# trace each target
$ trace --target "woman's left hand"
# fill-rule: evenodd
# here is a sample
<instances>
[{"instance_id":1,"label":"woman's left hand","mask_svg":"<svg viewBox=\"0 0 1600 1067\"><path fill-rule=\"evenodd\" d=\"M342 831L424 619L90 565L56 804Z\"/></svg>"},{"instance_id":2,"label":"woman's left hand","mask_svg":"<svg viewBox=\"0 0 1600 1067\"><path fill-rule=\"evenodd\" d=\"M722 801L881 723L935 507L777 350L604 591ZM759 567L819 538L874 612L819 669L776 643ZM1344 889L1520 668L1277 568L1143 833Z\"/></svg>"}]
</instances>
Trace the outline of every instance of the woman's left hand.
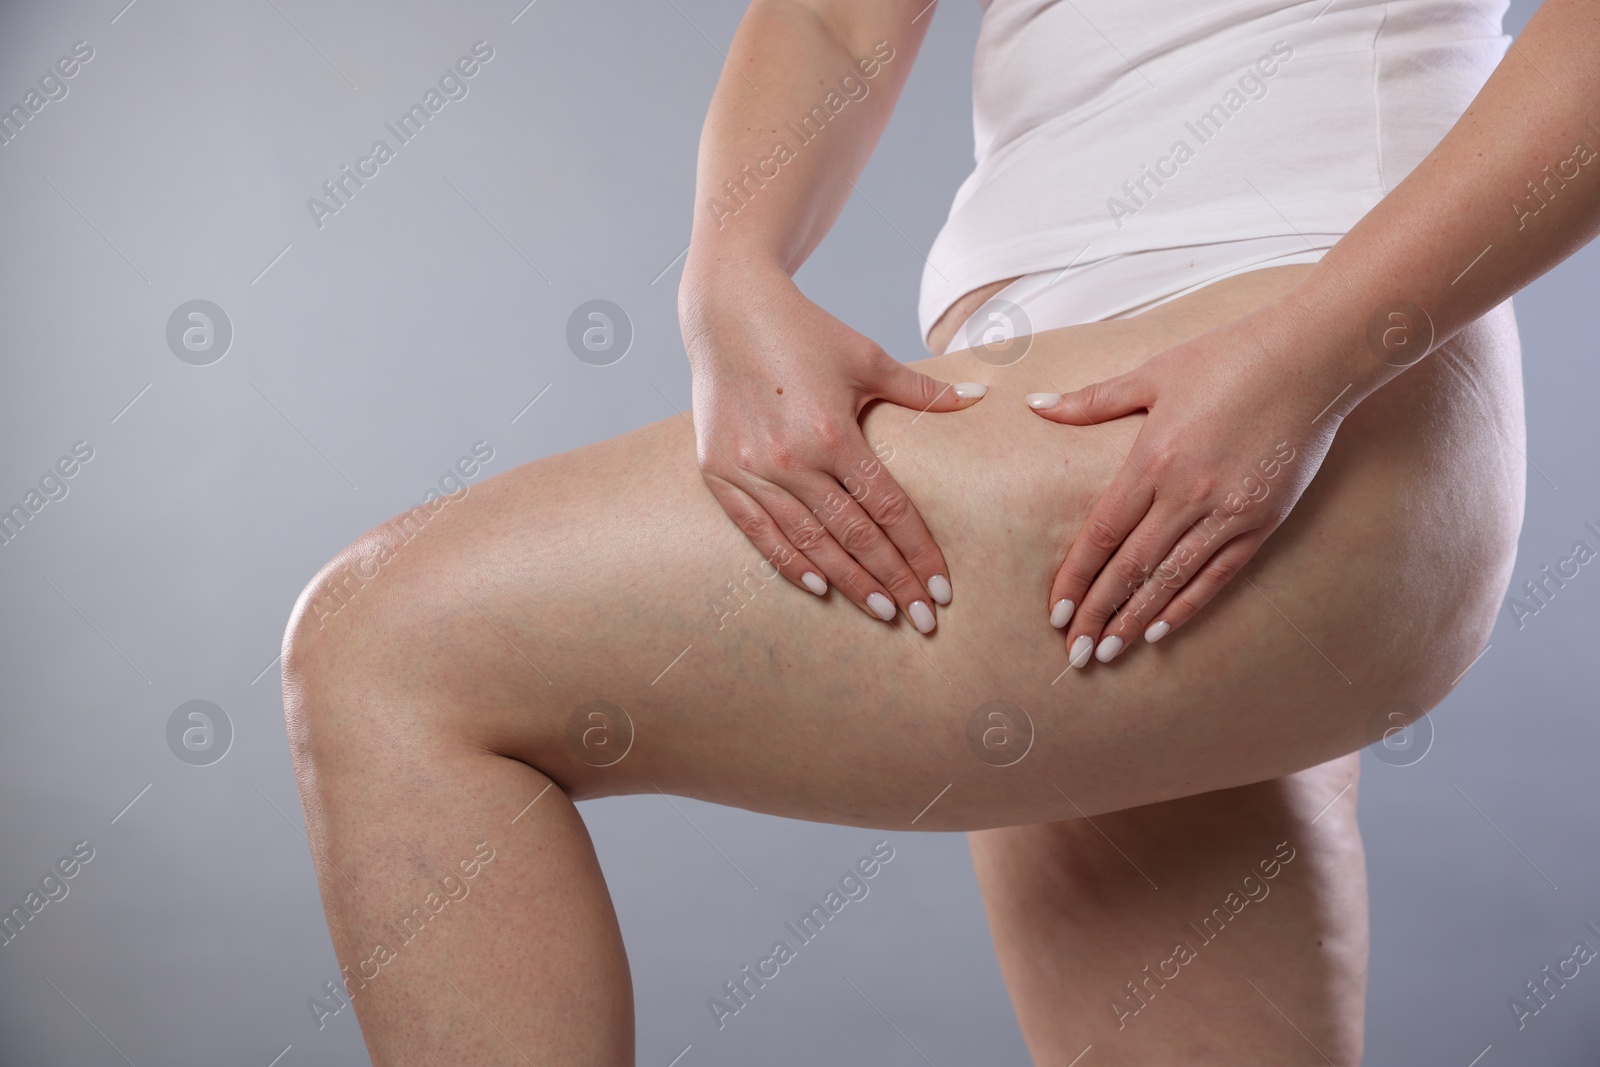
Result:
<instances>
[{"instance_id":1,"label":"woman's left hand","mask_svg":"<svg viewBox=\"0 0 1600 1067\"><path fill-rule=\"evenodd\" d=\"M1349 402L1335 405L1338 356L1304 318L1280 306L1270 306L1157 354L1136 369L1066 394L1031 393L1026 402L1042 417L1064 424L1087 425L1149 411L1124 465L1086 518L1055 578L1046 607L1053 625L1066 630L1070 664L1082 668L1091 656L1109 662L1141 633L1152 643L1185 623L1243 568L1288 515L1321 464Z\"/></svg>"}]
</instances>

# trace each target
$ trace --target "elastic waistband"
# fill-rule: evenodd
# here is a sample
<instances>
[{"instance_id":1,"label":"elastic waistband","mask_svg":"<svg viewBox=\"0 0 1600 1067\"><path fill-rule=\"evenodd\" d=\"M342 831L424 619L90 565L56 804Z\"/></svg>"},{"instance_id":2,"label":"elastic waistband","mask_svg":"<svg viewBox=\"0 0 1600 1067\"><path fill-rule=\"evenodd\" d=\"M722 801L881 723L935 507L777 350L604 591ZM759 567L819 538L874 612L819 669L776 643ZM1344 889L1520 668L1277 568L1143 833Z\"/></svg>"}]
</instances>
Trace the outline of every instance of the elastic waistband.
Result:
<instances>
[{"instance_id":1,"label":"elastic waistband","mask_svg":"<svg viewBox=\"0 0 1600 1067\"><path fill-rule=\"evenodd\" d=\"M1227 277L1271 266L1317 262L1342 235L1318 233L1294 236L1274 236L1136 252L1101 259L1079 267L1073 264L1020 276L980 305L953 335L945 353L1003 342L1012 338L1077 324L1131 317Z\"/></svg>"}]
</instances>

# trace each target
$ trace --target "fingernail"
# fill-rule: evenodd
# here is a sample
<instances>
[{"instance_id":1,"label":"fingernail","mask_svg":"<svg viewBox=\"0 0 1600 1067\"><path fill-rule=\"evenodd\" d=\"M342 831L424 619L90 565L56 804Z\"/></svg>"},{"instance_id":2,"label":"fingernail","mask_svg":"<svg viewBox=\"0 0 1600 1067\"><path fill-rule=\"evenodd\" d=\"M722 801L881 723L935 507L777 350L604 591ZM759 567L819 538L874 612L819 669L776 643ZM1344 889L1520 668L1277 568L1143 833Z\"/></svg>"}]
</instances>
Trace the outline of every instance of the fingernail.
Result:
<instances>
[{"instance_id":1,"label":"fingernail","mask_svg":"<svg viewBox=\"0 0 1600 1067\"><path fill-rule=\"evenodd\" d=\"M1075 606L1072 600L1064 598L1057 601L1050 613L1050 622L1052 626L1059 629L1066 626L1070 619Z\"/></svg>"},{"instance_id":2,"label":"fingernail","mask_svg":"<svg viewBox=\"0 0 1600 1067\"><path fill-rule=\"evenodd\" d=\"M952 599L952 586L946 577L942 575L935 575L928 579L928 589L934 600L941 605L948 605Z\"/></svg>"},{"instance_id":3,"label":"fingernail","mask_svg":"<svg viewBox=\"0 0 1600 1067\"><path fill-rule=\"evenodd\" d=\"M1120 652L1124 644L1123 639L1115 635L1111 635L1104 638L1100 643L1095 654L1097 659L1101 662L1109 662Z\"/></svg>"},{"instance_id":4,"label":"fingernail","mask_svg":"<svg viewBox=\"0 0 1600 1067\"><path fill-rule=\"evenodd\" d=\"M1154 643L1158 641L1169 632L1170 628L1169 624L1165 621L1158 621L1147 628L1144 634L1145 638L1148 643Z\"/></svg>"},{"instance_id":5,"label":"fingernail","mask_svg":"<svg viewBox=\"0 0 1600 1067\"><path fill-rule=\"evenodd\" d=\"M1093 651L1095 641L1088 635L1081 635L1073 643L1069 660L1070 667L1079 668L1083 667L1088 661Z\"/></svg>"},{"instance_id":6,"label":"fingernail","mask_svg":"<svg viewBox=\"0 0 1600 1067\"><path fill-rule=\"evenodd\" d=\"M988 388L985 384L970 382L954 384L953 390L960 399L974 399L983 397L986 393Z\"/></svg>"},{"instance_id":7,"label":"fingernail","mask_svg":"<svg viewBox=\"0 0 1600 1067\"><path fill-rule=\"evenodd\" d=\"M882 593L875 592L866 597L869 608L884 621L892 621L896 615L896 608L892 601Z\"/></svg>"},{"instance_id":8,"label":"fingernail","mask_svg":"<svg viewBox=\"0 0 1600 1067\"><path fill-rule=\"evenodd\" d=\"M819 596L824 595L828 589L827 582L814 572L808 571L802 575L801 581L807 589Z\"/></svg>"},{"instance_id":9,"label":"fingernail","mask_svg":"<svg viewBox=\"0 0 1600 1067\"><path fill-rule=\"evenodd\" d=\"M1027 394L1025 401L1029 407L1036 410L1055 406L1061 402L1063 396L1058 393L1045 392Z\"/></svg>"},{"instance_id":10,"label":"fingernail","mask_svg":"<svg viewBox=\"0 0 1600 1067\"><path fill-rule=\"evenodd\" d=\"M925 602L919 600L911 603L908 613L914 625L920 632L925 634L931 632L935 627L935 617L933 612Z\"/></svg>"}]
</instances>

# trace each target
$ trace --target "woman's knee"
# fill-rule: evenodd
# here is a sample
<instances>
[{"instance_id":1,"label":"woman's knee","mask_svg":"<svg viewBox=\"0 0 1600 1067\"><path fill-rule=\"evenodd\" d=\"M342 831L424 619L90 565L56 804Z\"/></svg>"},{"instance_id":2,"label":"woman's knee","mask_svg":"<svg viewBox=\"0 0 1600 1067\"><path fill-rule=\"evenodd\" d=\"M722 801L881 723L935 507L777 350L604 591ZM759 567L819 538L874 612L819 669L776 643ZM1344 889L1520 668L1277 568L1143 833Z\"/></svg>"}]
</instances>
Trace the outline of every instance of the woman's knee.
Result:
<instances>
[{"instance_id":1,"label":"woman's knee","mask_svg":"<svg viewBox=\"0 0 1600 1067\"><path fill-rule=\"evenodd\" d=\"M493 593L466 542L471 526L450 513L449 498L436 510L424 505L376 527L338 554L311 579L298 599L284 636L283 665L286 710L291 740L299 754L326 759L333 751L439 738L473 740L473 729L497 718L491 712L515 702L526 685L505 675L505 662L522 636L526 623L497 616Z\"/></svg>"}]
</instances>

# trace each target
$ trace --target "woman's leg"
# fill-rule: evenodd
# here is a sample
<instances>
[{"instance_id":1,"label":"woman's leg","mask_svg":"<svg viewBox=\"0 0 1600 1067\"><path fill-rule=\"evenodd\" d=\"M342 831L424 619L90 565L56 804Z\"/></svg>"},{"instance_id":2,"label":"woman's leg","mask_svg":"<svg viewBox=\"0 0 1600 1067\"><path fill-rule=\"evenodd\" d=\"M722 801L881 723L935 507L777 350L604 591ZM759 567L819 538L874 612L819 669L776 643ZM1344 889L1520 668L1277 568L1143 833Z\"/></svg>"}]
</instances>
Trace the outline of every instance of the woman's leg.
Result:
<instances>
[{"instance_id":1,"label":"woman's leg","mask_svg":"<svg viewBox=\"0 0 1600 1067\"><path fill-rule=\"evenodd\" d=\"M1067 1065L1093 1046L1083 1063L1140 1065L1167 1062L1181 1048L1186 1066L1360 1063L1367 954L1366 877L1355 806L1359 759L1353 754L1284 778L1084 819L974 832L969 839L1000 963L1035 1064Z\"/></svg>"},{"instance_id":2,"label":"woman's leg","mask_svg":"<svg viewBox=\"0 0 1600 1067\"><path fill-rule=\"evenodd\" d=\"M360 737L315 740L315 761L299 760L307 827L345 988L334 990L355 1009L374 1065L493 1064L631 1065L633 1061L632 985L615 914L584 824L570 798L534 768L421 724L395 691L374 687L364 694L346 694L352 705L371 699L370 718L342 720ZM340 1002L323 998L324 1011L343 1010Z\"/></svg>"},{"instance_id":3,"label":"woman's leg","mask_svg":"<svg viewBox=\"0 0 1600 1067\"><path fill-rule=\"evenodd\" d=\"M1112 478L1141 418L1081 429L1044 423L1021 405L1022 393L1045 386L1061 390L1123 370L1163 347L1241 313L1288 284L1297 271L1289 267L1235 278L1139 318L1042 334L1023 363L995 369L964 353L929 361L929 372L991 382L986 402L954 416L876 407L864 426L944 547L956 593L932 636L874 622L833 593L820 600L777 580L701 486L686 418L521 467L473 487L466 497L378 528L325 568L303 594L286 638L284 669L291 738L330 927L376 1061L627 1063L631 1041L624 959L599 872L569 798L661 790L798 818L895 828L969 830L1071 819L1279 777L1356 749L1374 737L1369 724L1396 700L1431 707L1479 650L1505 586L1520 515L1520 458L1504 444L1522 435L1514 335L1502 308L1354 412L1299 507L1243 574L1179 637L1069 675L1059 636L1044 619L1048 580L1097 494Z\"/></svg>"}]
</instances>

